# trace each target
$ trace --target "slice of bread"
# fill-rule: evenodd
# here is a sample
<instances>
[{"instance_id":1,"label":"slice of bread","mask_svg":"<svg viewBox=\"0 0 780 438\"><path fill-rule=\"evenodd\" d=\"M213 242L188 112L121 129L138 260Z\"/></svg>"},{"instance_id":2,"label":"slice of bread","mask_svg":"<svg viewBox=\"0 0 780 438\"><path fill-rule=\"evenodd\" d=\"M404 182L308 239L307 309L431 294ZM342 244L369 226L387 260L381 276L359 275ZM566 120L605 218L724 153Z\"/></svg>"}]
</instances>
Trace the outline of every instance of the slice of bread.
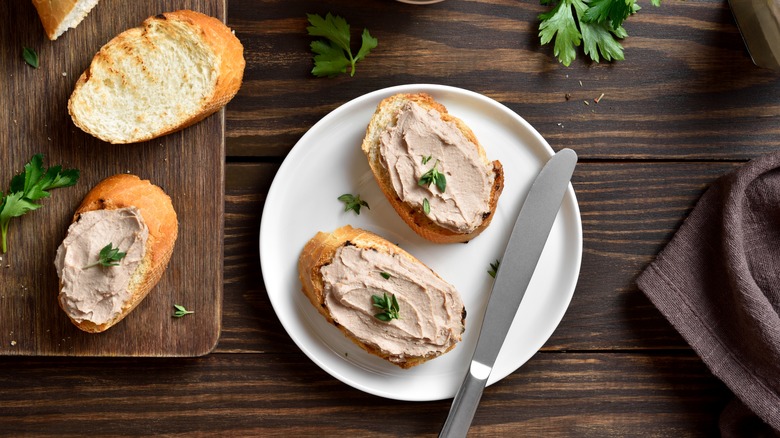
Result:
<instances>
[{"instance_id":1,"label":"slice of bread","mask_svg":"<svg viewBox=\"0 0 780 438\"><path fill-rule=\"evenodd\" d=\"M89 67L79 78L68 103L68 109L74 123L84 131L106 142L122 144L145 141L177 131L193 124L216 112L234 97L241 85L245 64L242 45L229 28L217 19L194 11L182 10L153 16L145 20L141 26L127 30L104 45L93 59Z\"/></svg>"},{"instance_id":2,"label":"slice of bread","mask_svg":"<svg viewBox=\"0 0 780 438\"><path fill-rule=\"evenodd\" d=\"M38 11L39 16L47 35L50 40L55 40L66 31L77 26L95 6L99 0L31 0Z\"/></svg>"},{"instance_id":3,"label":"slice of bread","mask_svg":"<svg viewBox=\"0 0 780 438\"><path fill-rule=\"evenodd\" d=\"M407 252L376 234L346 225L330 233L319 232L305 245L299 258L298 270L303 292L321 315L329 322L337 327L350 339L364 350L380 357L402 368L413 367L450 351L460 340L465 327L466 312L459 295L455 289L424 264ZM399 258L421 267L425 275L423 280L445 285L451 296L447 294L438 295L436 290L418 287L413 289L399 288L396 294L400 305L398 321L376 322L374 312L379 310L371 307L371 294L377 293L385 281L392 281L396 273L361 271L359 281L364 283L363 290L350 290L350 294L361 297L357 303L350 303L357 315L376 324L368 324L371 328L370 336L361 335L348 324L338 321L334 316L327 296L333 285L328 283L323 268L333 263L339 250L348 246L375 251L393 258ZM447 312L447 316L438 316L447 323L436 328L431 338L446 332L445 341L437 341L435 348L426 346L414 353L403 351L388 351L380 346L384 343L377 338L394 336L392 324L396 324L399 330L407 334L413 331L402 325L425 313L425 304L413 308L413 293L423 293L426 304L438 310ZM410 348L416 348L432 340L427 336L409 339ZM406 282L402 274L397 274L399 282ZM426 326L430 321L420 321L419 326Z\"/></svg>"},{"instance_id":4,"label":"slice of bread","mask_svg":"<svg viewBox=\"0 0 780 438\"><path fill-rule=\"evenodd\" d=\"M78 321L69 313L62 294L62 276L60 280L60 305L77 327L84 331L94 333L105 331L128 315L148 294L159 281L169 262L178 233L178 220L170 198L161 188L130 174L118 174L101 181L88 193L74 214L73 223L77 222L83 213L100 210L115 210L133 207L137 209L148 229L148 236L141 262L131 275L127 288L130 298L121 304L121 312L107 322L97 324L87 319ZM58 250L58 259L65 256ZM100 293L94 290L89 293Z\"/></svg>"},{"instance_id":5,"label":"slice of bread","mask_svg":"<svg viewBox=\"0 0 780 438\"><path fill-rule=\"evenodd\" d=\"M472 131L463 121L449 114L444 106L434 100L432 96L425 93L397 94L384 99L379 104L368 126L361 147L367 157L370 168L382 191L401 218L420 236L435 243L444 243L467 242L481 233L491 223L504 182L502 165L498 160L491 162L487 159L485 152ZM413 102L425 109L438 111L443 121L454 124L469 141L474 144L487 172L493 172L493 182L488 200L489 210L482 218L482 223L471 232L458 232L434 222L419 206L410 205L402 200L393 185L388 170L383 163L380 148L382 133L396 125L399 113L407 102Z\"/></svg>"}]
</instances>

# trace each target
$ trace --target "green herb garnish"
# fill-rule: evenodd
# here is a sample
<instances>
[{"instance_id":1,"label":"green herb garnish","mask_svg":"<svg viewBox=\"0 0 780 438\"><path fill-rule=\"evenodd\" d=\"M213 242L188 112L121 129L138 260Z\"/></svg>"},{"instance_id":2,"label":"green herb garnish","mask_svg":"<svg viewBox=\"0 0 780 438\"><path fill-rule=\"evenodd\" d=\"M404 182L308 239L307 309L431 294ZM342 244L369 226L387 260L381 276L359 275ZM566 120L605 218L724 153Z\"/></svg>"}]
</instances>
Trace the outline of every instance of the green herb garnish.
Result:
<instances>
[{"instance_id":1,"label":"green herb garnish","mask_svg":"<svg viewBox=\"0 0 780 438\"><path fill-rule=\"evenodd\" d=\"M27 64L34 68L39 68L39 57L37 53L34 49L27 47L23 47L23 51L22 54L23 58Z\"/></svg>"},{"instance_id":2,"label":"green herb garnish","mask_svg":"<svg viewBox=\"0 0 780 438\"><path fill-rule=\"evenodd\" d=\"M576 47L583 43L584 53L594 61L599 62L600 55L607 61L624 59L623 49L617 40L629 36L622 26L624 20L642 8L633 0L541 0L540 4L552 6L551 11L539 15L539 35L542 45L554 40L553 54L567 67L576 57ZM654 6L660 6L661 0L650 0Z\"/></svg>"},{"instance_id":3,"label":"green herb garnish","mask_svg":"<svg viewBox=\"0 0 780 438\"><path fill-rule=\"evenodd\" d=\"M175 309L175 310L172 316L178 318L180 318L188 314L192 314L195 312L187 310L184 306L176 304L172 305Z\"/></svg>"},{"instance_id":4,"label":"green herb garnish","mask_svg":"<svg viewBox=\"0 0 780 438\"><path fill-rule=\"evenodd\" d=\"M374 316L381 321L388 322L394 319L399 319L399 305L396 298L392 293L388 299L387 293L383 293L383 298L376 295L372 295L373 306L383 310L383 312L377 313Z\"/></svg>"},{"instance_id":5,"label":"green herb garnish","mask_svg":"<svg viewBox=\"0 0 780 438\"><path fill-rule=\"evenodd\" d=\"M345 73L350 66L350 76L354 76L355 70L355 64L369 54L370 50L377 46L378 40L372 37L367 29L363 29L361 46L357 54L353 57L350 46L350 27L344 18L328 13L325 18L315 14L307 14L308 20L311 25L306 28L310 36L323 37L330 41L316 40L311 43L311 50L315 53L314 60L315 64L311 73L319 77L333 77L341 73Z\"/></svg>"},{"instance_id":6,"label":"green herb garnish","mask_svg":"<svg viewBox=\"0 0 780 438\"><path fill-rule=\"evenodd\" d=\"M417 185L429 187L433 182L442 194L444 193L446 188L446 180L445 175L438 170L437 167L440 161L437 159L433 167L420 177Z\"/></svg>"},{"instance_id":7,"label":"green herb garnish","mask_svg":"<svg viewBox=\"0 0 780 438\"><path fill-rule=\"evenodd\" d=\"M494 278L496 277L500 264L500 262L497 258L494 263L490 263L490 267L491 269L487 271L490 276Z\"/></svg>"},{"instance_id":8,"label":"green herb garnish","mask_svg":"<svg viewBox=\"0 0 780 438\"><path fill-rule=\"evenodd\" d=\"M360 213L361 206L365 206L366 208L370 209L369 204L365 201L360 199L360 195L344 194L340 196L339 195L338 200L345 203L345 207L344 211L346 212L351 210L355 212L358 216Z\"/></svg>"},{"instance_id":9,"label":"green herb garnish","mask_svg":"<svg viewBox=\"0 0 780 438\"><path fill-rule=\"evenodd\" d=\"M118 262L126 256L126 252L120 252L118 247L114 248L112 243L110 243L104 247L100 250L99 255L98 261L91 264L87 265L82 268L84 270L96 266L100 265L106 267L119 266Z\"/></svg>"},{"instance_id":10,"label":"green herb garnish","mask_svg":"<svg viewBox=\"0 0 780 438\"><path fill-rule=\"evenodd\" d=\"M14 217L19 217L30 211L35 210L41 207L36 201L50 196L49 190L57 188L72 186L76 183L79 177L79 171L75 169L67 169L63 170L61 166L54 166L47 169L43 169L43 154L35 154L24 167L24 171L12 178L9 191L5 196L0 190L0 230L1 238L0 253L7 253L7 236L10 220Z\"/></svg>"},{"instance_id":11,"label":"green herb garnish","mask_svg":"<svg viewBox=\"0 0 780 438\"><path fill-rule=\"evenodd\" d=\"M390 278L392 276L389 273L385 272L380 272L380 275L386 280Z\"/></svg>"},{"instance_id":12,"label":"green herb garnish","mask_svg":"<svg viewBox=\"0 0 780 438\"><path fill-rule=\"evenodd\" d=\"M430 213L430 204L428 199L424 197L422 207L423 205L423 211L426 215Z\"/></svg>"},{"instance_id":13,"label":"green herb garnish","mask_svg":"<svg viewBox=\"0 0 780 438\"><path fill-rule=\"evenodd\" d=\"M424 165L428 163L432 157L433 156L429 155L427 156L422 156L421 163Z\"/></svg>"}]
</instances>

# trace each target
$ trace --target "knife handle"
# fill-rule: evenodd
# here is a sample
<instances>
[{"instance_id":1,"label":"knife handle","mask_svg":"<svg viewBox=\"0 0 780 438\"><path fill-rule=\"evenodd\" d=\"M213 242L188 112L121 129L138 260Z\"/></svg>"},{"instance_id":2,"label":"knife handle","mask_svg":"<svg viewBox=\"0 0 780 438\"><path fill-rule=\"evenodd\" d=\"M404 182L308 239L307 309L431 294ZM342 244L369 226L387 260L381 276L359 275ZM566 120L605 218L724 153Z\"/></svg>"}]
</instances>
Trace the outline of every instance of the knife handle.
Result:
<instances>
[{"instance_id":1,"label":"knife handle","mask_svg":"<svg viewBox=\"0 0 780 438\"><path fill-rule=\"evenodd\" d=\"M440 432L439 438L465 438L471 424L488 379L490 374L491 368L476 361L472 361L469 370L454 399L447 418Z\"/></svg>"}]
</instances>

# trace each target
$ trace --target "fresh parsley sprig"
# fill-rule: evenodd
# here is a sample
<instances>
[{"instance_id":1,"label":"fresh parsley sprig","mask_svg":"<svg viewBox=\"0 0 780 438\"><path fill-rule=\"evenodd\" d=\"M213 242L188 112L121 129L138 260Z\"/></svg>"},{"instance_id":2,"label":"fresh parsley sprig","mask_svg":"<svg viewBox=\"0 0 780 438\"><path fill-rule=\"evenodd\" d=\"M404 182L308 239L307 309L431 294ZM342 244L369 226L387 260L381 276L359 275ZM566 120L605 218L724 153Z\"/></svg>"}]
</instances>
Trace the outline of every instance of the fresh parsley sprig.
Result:
<instances>
[{"instance_id":1,"label":"fresh parsley sprig","mask_svg":"<svg viewBox=\"0 0 780 438\"><path fill-rule=\"evenodd\" d=\"M374 316L381 321L388 322L394 319L399 319L399 305L394 294L392 294L388 298L387 293L383 293L383 298L376 295L372 295L373 306L383 310L383 312L377 313Z\"/></svg>"},{"instance_id":2,"label":"fresh parsley sprig","mask_svg":"<svg viewBox=\"0 0 780 438\"><path fill-rule=\"evenodd\" d=\"M367 29L364 29L361 38L361 46L357 54L353 56L350 43L350 27L344 18L328 13L325 18L317 14L307 14L308 21L312 25L307 27L308 35L318 37L323 37L328 40L316 40L311 43L310 48L315 54L314 59L315 65L311 73L319 77L333 77L341 73L345 73L350 66L350 76L354 76L356 63L366 57L378 44L378 40L372 37Z\"/></svg>"},{"instance_id":3,"label":"fresh parsley sprig","mask_svg":"<svg viewBox=\"0 0 780 438\"><path fill-rule=\"evenodd\" d=\"M371 208L368 203L360 198L360 195L344 194L340 196L339 195L338 200L345 203L344 213L351 210L355 212L359 216L361 207L364 206L369 209Z\"/></svg>"},{"instance_id":4,"label":"fresh parsley sprig","mask_svg":"<svg viewBox=\"0 0 780 438\"><path fill-rule=\"evenodd\" d=\"M1 238L0 253L7 253L7 237L9 225L12 218L21 216L43 206L35 201L51 196L49 190L58 188L72 186L78 181L79 173L78 169L67 169L63 170L61 166L54 166L43 169L43 154L35 154L24 167L24 171L12 178L9 191L5 196L0 190L0 230Z\"/></svg>"},{"instance_id":5,"label":"fresh parsley sprig","mask_svg":"<svg viewBox=\"0 0 780 438\"><path fill-rule=\"evenodd\" d=\"M173 317L180 318L188 314L192 314L196 312L188 310L184 307L184 306L176 304L173 305L173 306L175 310L173 314L172 315Z\"/></svg>"},{"instance_id":6,"label":"fresh parsley sprig","mask_svg":"<svg viewBox=\"0 0 780 438\"><path fill-rule=\"evenodd\" d=\"M102 248L99 253L98 260L95 262L87 265L82 268L82 270L88 269L100 265L106 267L119 266L119 261L123 259L126 255L126 252L120 252L118 247L114 248L113 243L109 243L109 244Z\"/></svg>"},{"instance_id":7,"label":"fresh parsley sprig","mask_svg":"<svg viewBox=\"0 0 780 438\"><path fill-rule=\"evenodd\" d=\"M624 59L623 48L617 40L629 36L622 26L624 20L642 8L633 0L540 0L540 4L551 6L551 10L538 16L540 21L539 30L540 41L544 45L554 40L553 53L563 65L568 66L576 57L576 49L582 41L584 53L597 63L601 57L608 61ZM654 6L660 6L661 0L650 0Z\"/></svg>"},{"instance_id":8,"label":"fresh parsley sprig","mask_svg":"<svg viewBox=\"0 0 780 438\"><path fill-rule=\"evenodd\" d=\"M428 187L434 183L441 193L444 193L446 188L446 179L445 175L438 170L437 167L440 161L437 159L434 164L432 168L422 175L418 181L418 186L424 186ZM423 159L426 164L428 160Z\"/></svg>"}]
</instances>

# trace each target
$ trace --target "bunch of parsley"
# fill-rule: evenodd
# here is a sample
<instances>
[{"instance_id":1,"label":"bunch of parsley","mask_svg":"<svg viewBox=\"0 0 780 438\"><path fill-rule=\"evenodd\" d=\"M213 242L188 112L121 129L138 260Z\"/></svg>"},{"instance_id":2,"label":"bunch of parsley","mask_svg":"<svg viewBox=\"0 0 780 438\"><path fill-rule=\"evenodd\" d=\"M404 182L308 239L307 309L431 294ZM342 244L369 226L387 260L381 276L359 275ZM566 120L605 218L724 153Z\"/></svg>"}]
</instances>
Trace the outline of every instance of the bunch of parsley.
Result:
<instances>
[{"instance_id":1,"label":"bunch of parsley","mask_svg":"<svg viewBox=\"0 0 780 438\"><path fill-rule=\"evenodd\" d=\"M540 0L543 5L553 6L550 11L539 15L540 22L539 33L542 45L554 40L554 54L563 65L569 66L576 56L576 47L583 43L584 53L598 63L601 55L607 61L624 59L623 48L617 40L629 36L622 26L623 21L641 8L634 0ZM660 6L660 0L650 0L654 6Z\"/></svg>"}]
</instances>

